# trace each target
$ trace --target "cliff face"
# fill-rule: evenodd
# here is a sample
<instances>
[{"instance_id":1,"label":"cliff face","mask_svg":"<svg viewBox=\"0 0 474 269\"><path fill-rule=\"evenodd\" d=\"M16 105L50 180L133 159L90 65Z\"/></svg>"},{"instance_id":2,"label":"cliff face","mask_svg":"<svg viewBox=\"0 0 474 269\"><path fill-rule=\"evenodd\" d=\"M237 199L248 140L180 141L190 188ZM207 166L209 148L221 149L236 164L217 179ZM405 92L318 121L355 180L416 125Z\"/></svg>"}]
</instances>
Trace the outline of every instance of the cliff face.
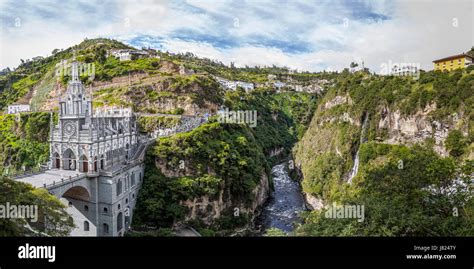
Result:
<instances>
[{"instance_id":1,"label":"cliff face","mask_svg":"<svg viewBox=\"0 0 474 269\"><path fill-rule=\"evenodd\" d=\"M418 110L413 115L405 116L401 115L400 110L392 111L387 107L380 108L380 118L376 128L387 131L387 137L380 141L389 144L412 144L421 143L428 139L433 139L434 143L433 147L436 152L442 156L449 156L445 144L446 139L450 130L457 129L461 131L466 137L468 134L468 126L463 119L465 116L462 111L452 114L441 121L432 118L431 114L436 111L436 104L432 104L423 109Z\"/></svg>"},{"instance_id":2,"label":"cliff face","mask_svg":"<svg viewBox=\"0 0 474 269\"><path fill-rule=\"evenodd\" d=\"M245 213L253 216L258 208L264 204L270 193L269 178L264 172L260 177L257 185L252 191L250 197L250 202L246 202L239 198L233 196L232 192L229 187L224 184L219 185L218 195L203 195L198 197L194 197L179 201L179 203L187 208L186 213L184 217L184 221L194 220L199 219L209 226L215 220L221 217L225 213L231 212L237 214ZM159 159L155 161L155 165L161 172L165 176L169 178L188 177L196 176L197 171L185 165L182 169L172 169L165 164L162 160ZM216 176L216 175L212 168L208 166L207 173Z\"/></svg>"},{"instance_id":3,"label":"cliff face","mask_svg":"<svg viewBox=\"0 0 474 269\"><path fill-rule=\"evenodd\" d=\"M218 185L217 192L210 195L203 195L195 196L180 200L178 203L186 208L185 212L184 221L199 220L205 224L210 225L217 219L226 214L230 213L235 215L246 214L253 217L257 211L264 203L269 196L270 190L269 179L266 173L262 173L257 183L248 196L249 199L244 199L239 195L234 195L231 189L231 185L223 183ZM166 177L171 179L183 177L196 177L200 172L188 165L184 165L177 169L173 166L169 166L167 162L163 159L157 158L155 161L156 168ZM206 169L206 173L212 176L217 176L213 168L209 166ZM181 163L189 163L187 160Z\"/></svg>"},{"instance_id":4,"label":"cliff face","mask_svg":"<svg viewBox=\"0 0 474 269\"><path fill-rule=\"evenodd\" d=\"M149 151L144 183L137 206L139 206L137 226L153 226L159 223L163 226L185 222L192 222L202 228L206 227L218 231L225 230L230 231L235 228L248 225L250 220L255 216L259 208L269 196L271 181L268 176L270 170L265 157L263 148L257 142L250 128L241 125L223 124L216 122L209 122L189 132L170 137L157 140L155 144Z\"/></svg>"},{"instance_id":5,"label":"cliff face","mask_svg":"<svg viewBox=\"0 0 474 269\"><path fill-rule=\"evenodd\" d=\"M400 88L393 87L392 92L400 92L403 87L412 88L410 96L400 97L397 101L388 102L383 98L383 94L379 88L372 96L369 87L374 79L387 80L387 78L364 78L358 80L356 85L342 86L338 84L327 93L319 104L308 129L303 137L293 149L297 167L301 170L304 178L302 184L308 203L315 209L323 207L325 203L336 199L347 192L351 175L360 145L367 142L404 146L425 145L430 147L438 154L443 157L450 156L447 139L452 130L459 130L466 142L464 155L457 157L457 161L472 160L474 146L469 139L472 135L472 123L473 115L470 108L461 103L456 107L450 106L451 111L447 112L445 99L434 99L424 104L418 101L418 105L407 112L407 104L416 103L411 95L416 96L423 95L424 90L433 94L433 86L436 82L427 86L421 82L397 81ZM452 93L454 101L467 92L472 97L472 85L464 89L458 89ZM445 89L439 88L440 94L444 94ZM362 123L367 116L367 127ZM463 78L473 79L471 75Z\"/></svg>"},{"instance_id":6,"label":"cliff face","mask_svg":"<svg viewBox=\"0 0 474 269\"><path fill-rule=\"evenodd\" d=\"M184 221L194 220L198 219L207 225L211 224L222 216L227 212L231 212L235 214L247 214L251 216L254 216L256 212L265 202L269 195L270 190L269 187L269 180L266 174L262 174L259 183L251 193L252 201L250 204L239 201L235 201L231 195L229 195L229 189L221 189L216 197L204 196L196 197L182 201L179 203L187 208L185 218L184 216Z\"/></svg>"},{"instance_id":7,"label":"cliff face","mask_svg":"<svg viewBox=\"0 0 474 269\"><path fill-rule=\"evenodd\" d=\"M94 97L94 107L109 106L122 106L133 107L135 111L149 113L179 113L190 114L211 112L215 112L221 104L223 94L222 90L217 83L209 76L192 74L189 72L178 72L178 66L172 62L166 61L161 61L158 73L151 73L142 72L134 73L129 76L120 76L112 78L110 81L94 81L86 88ZM53 78L49 77L33 88L33 94L25 96L25 102L29 102L36 105L34 107L42 110L52 110L57 108L57 98L65 93L65 88Z\"/></svg>"}]
</instances>

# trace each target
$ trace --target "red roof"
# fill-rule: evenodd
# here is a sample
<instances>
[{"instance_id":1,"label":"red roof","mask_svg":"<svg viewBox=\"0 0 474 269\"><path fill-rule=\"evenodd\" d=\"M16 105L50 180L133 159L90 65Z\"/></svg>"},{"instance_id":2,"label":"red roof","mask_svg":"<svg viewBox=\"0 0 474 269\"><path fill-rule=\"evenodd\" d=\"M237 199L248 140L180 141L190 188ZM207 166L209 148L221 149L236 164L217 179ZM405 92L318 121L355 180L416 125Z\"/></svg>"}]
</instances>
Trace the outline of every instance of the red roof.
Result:
<instances>
[{"instance_id":1,"label":"red roof","mask_svg":"<svg viewBox=\"0 0 474 269\"><path fill-rule=\"evenodd\" d=\"M469 59L473 59L474 58L469 55L462 53L464 54L455 55L443 58L436 60L433 61L434 63L446 61L450 60L455 59L466 57L471 58Z\"/></svg>"}]
</instances>

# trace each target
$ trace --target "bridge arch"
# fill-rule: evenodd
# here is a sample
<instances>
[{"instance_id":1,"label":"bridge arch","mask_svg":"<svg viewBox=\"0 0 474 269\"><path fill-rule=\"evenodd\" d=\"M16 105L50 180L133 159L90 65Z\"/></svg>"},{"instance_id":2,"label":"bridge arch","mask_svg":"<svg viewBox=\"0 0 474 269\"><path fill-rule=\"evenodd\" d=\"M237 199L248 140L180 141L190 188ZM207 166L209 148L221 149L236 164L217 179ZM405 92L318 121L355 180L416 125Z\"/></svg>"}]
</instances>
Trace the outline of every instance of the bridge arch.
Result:
<instances>
[{"instance_id":1,"label":"bridge arch","mask_svg":"<svg viewBox=\"0 0 474 269\"><path fill-rule=\"evenodd\" d=\"M71 198L77 200L85 201L89 202L91 200L91 196L90 193L86 187L82 186L78 185L80 186L74 186L68 189L63 193L61 197L66 198Z\"/></svg>"},{"instance_id":2,"label":"bridge arch","mask_svg":"<svg viewBox=\"0 0 474 269\"><path fill-rule=\"evenodd\" d=\"M67 206L66 211L71 216L76 227L71 231L71 235L76 236L89 236L96 235L97 231L95 214L94 207L94 202L95 198L91 197L91 192L89 188L82 185L75 185L69 188L65 189L64 193L60 197L61 202Z\"/></svg>"}]
</instances>

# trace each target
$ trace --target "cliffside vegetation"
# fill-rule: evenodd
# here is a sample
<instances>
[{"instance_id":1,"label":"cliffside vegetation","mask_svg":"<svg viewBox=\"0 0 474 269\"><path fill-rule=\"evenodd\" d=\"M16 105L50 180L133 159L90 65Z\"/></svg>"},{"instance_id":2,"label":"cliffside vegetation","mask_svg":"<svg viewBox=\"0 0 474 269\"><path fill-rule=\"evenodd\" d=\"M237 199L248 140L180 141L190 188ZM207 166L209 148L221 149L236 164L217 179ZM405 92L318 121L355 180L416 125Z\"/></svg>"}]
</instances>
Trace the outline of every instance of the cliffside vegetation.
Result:
<instances>
[{"instance_id":1,"label":"cliffside vegetation","mask_svg":"<svg viewBox=\"0 0 474 269\"><path fill-rule=\"evenodd\" d=\"M19 115L0 115L0 172L5 172L5 168L9 168L10 173L16 170L21 170L22 166L28 169L35 167L48 161L49 155L49 145L48 141L49 135L50 113L41 112L39 113L23 113Z\"/></svg>"},{"instance_id":2,"label":"cliffside vegetation","mask_svg":"<svg viewBox=\"0 0 474 269\"><path fill-rule=\"evenodd\" d=\"M279 156L270 156L269 152L275 148L285 148L287 154L297 139L297 129L302 131L307 120L305 116L308 110L300 109L302 105L314 110L316 99L308 94L287 93L276 97L263 89L248 93L243 91L227 92L224 99L224 105L232 111L245 110L256 110L258 114L257 124L255 128L240 124L218 123L215 117L209 122L190 132L158 140L153 148L149 150L144 184L139 196L136 214L133 225L138 229L145 227L167 228L173 223L183 221L188 209L183 205L183 201L198 199L210 200L209 208L195 217L187 221L205 235L222 235L230 233L238 227L248 225L254 212L248 210L256 199L254 191L261 184L261 177L266 176L270 180L270 166L277 160L285 156L284 152ZM222 210L219 217L205 223L201 221L214 214L216 210ZM239 214L235 215L235 208L239 208ZM218 201L217 205L211 201Z\"/></svg>"},{"instance_id":3,"label":"cliffside vegetation","mask_svg":"<svg viewBox=\"0 0 474 269\"><path fill-rule=\"evenodd\" d=\"M325 217L325 209L317 210L305 215L305 223L295 232L300 235L366 235L405 236L426 235L431 236L470 235L474 233L471 196L473 172L473 157L474 83L473 66L467 69L450 72L422 72L418 81L408 77L376 76L363 72L351 73L343 72L321 102L306 133L295 148L296 161L300 165L304 178L302 184L304 192L323 201L329 207L334 202L347 205L365 205L365 221L359 222L355 219L329 219ZM359 166L357 176L348 184L352 169L356 169L355 162L358 152ZM465 188L456 192L448 191L450 185L457 186L462 179ZM439 155L445 150L449 156ZM453 210L459 213L453 216Z\"/></svg>"},{"instance_id":4,"label":"cliffside vegetation","mask_svg":"<svg viewBox=\"0 0 474 269\"><path fill-rule=\"evenodd\" d=\"M131 106L136 112L177 114L215 112L220 106L235 111L257 111L257 124L253 129L247 125L219 123L215 119L190 132L159 140L147 153L145 179L135 212L133 227L141 231L130 235L171 235L171 225L185 220L206 235L226 235L249 223L255 212L245 211L235 215L234 208L250 208L259 196L253 191L262 186L262 177L267 176L271 188L270 167L292 153L303 175L302 187L306 194L321 199L327 206L333 203L365 205L365 219L362 223L355 219L329 219L325 217L325 209L305 213L305 222L296 230L295 235L328 235L437 236L473 235L473 204L470 194L472 190L474 144L474 67L450 72L421 72L418 78L373 75L366 71L333 73L294 73L284 67L247 67L239 68L189 54L172 54L157 52L160 58L148 58L122 62L106 55L109 49L131 48L114 40L94 39L64 50L55 50L50 57L24 62L14 71L8 70L0 74L0 110L13 103L30 101L37 108L53 98L51 94L56 83L54 72L56 64L73 57L74 50L78 61L95 64L95 82L81 76L86 85L94 88L94 106ZM36 167L48 159L49 113L25 113L18 115L0 115L0 171ZM306 85L320 79L332 81L323 95L286 91L277 94L269 79L269 75L274 75L276 80L293 81ZM180 120L172 117L140 116L137 122L141 132L151 132L158 126L172 127ZM248 94L241 87L234 91L224 90L212 76L257 83L256 89ZM19 189L19 193L31 193L29 188L4 181L7 187ZM357 176L351 177L357 158L359 163ZM67 75L58 78L63 88L68 79ZM9 226L10 235L17 233L17 227ZM281 235L280 231L272 229L268 234ZM193 71L182 74L180 66ZM189 212L193 204L197 212ZM42 200L49 198L39 193Z\"/></svg>"},{"instance_id":5,"label":"cliffside vegetation","mask_svg":"<svg viewBox=\"0 0 474 269\"><path fill-rule=\"evenodd\" d=\"M222 124L214 122L199 127L193 131L158 140L148 154L144 184L139 195L136 214L133 225L137 227L143 226L168 227L175 222L182 220L186 212L186 208L180 202L198 197L206 196L211 200L219 200L219 195L224 195L223 200L233 207L246 207L255 198L251 195L253 190L259 182L260 176L268 171L268 167L260 145L255 139L248 127L238 125ZM168 177L164 176L161 170L157 169L157 165L168 174ZM214 220L213 225L220 221Z\"/></svg>"},{"instance_id":6,"label":"cliffside vegetation","mask_svg":"<svg viewBox=\"0 0 474 269\"><path fill-rule=\"evenodd\" d=\"M67 213L63 204L55 197L51 195L44 189L34 189L31 185L16 181L0 176L0 191L2 194L0 197L0 204L6 207L9 205L29 206L36 205L36 209L30 209L30 214L23 218L8 218L4 217L0 218L0 236L67 236L74 227L73 220ZM1 214L6 214L6 211L10 211L9 207Z\"/></svg>"},{"instance_id":7,"label":"cliffside vegetation","mask_svg":"<svg viewBox=\"0 0 474 269\"><path fill-rule=\"evenodd\" d=\"M170 128L176 125L180 122L179 118L172 117L158 116L140 116L137 120L138 130L143 133L151 133L155 130L159 128Z\"/></svg>"},{"instance_id":8,"label":"cliffside vegetation","mask_svg":"<svg viewBox=\"0 0 474 269\"><path fill-rule=\"evenodd\" d=\"M363 144L360 154L362 165L349 193L339 198L337 202L343 205L364 205L364 220L360 221L356 218L326 218L325 214L330 208L307 213L305 217L305 223L295 231L297 235L330 236L472 236L474 232L474 204L472 198L471 176L474 172L474 162L470 161L463 165L457 164L455 160L449 157L440 157L429 148L417 146L411 148L403 146L372 143Z\"/></svg>"}]
</instances>

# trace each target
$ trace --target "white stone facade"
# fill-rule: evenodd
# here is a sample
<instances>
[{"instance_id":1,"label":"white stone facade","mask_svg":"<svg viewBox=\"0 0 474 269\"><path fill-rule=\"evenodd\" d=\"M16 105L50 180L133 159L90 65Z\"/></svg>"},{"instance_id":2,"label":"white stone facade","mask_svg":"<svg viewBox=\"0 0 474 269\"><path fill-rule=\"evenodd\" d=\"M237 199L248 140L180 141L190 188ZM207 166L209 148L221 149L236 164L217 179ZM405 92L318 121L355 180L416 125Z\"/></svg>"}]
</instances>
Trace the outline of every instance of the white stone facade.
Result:
<instances>
[{"instance_id":1,"label":"white stone facade","mask_svg":"<svg viewBox=\"0 0 474 269\"><path fill-rule=\"evenodd\" d=\"M143 154L145 148L138 135L135 117L130 108L110 108L93 110L91 97L86 93L78 75L77 62L72 63L72 78L68 85L66 94L59 102L59 119L56 125L51 122L50 151L50 165L51 171L75 171L79 178L75 180L56 182L51 186L45 186L52 193L62 200L68 207L68 211L73 217L76 226L71 235L80 236L122 236L130 226L133 210L144 175Z\"/></svg>"}]
</instances>

